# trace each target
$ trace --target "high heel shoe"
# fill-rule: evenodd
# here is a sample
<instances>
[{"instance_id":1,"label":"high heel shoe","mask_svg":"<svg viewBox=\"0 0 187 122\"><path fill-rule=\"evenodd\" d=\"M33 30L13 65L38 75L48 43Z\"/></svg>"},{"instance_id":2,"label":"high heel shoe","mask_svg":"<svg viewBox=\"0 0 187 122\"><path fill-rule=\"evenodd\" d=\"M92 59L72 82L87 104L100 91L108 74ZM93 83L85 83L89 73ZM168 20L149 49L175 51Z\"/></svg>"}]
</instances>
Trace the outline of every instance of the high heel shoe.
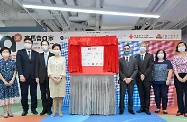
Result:
<instances>
[{"instance_id":1,"label":"high heel shoe","mask_svg":"<svg viewBox=\"0 0 187 122\"><path fill-rule=\"evenodd\" d=\"M7 111L7 116L9 117L13 117L13 115L11 111L9 111L11 112Z\"/></svg>"},{"instance_id":2,"label":"high heel shoe","mask_svg":"<svg viewBox=\"0 0 187 122\"><path fill-rule=\"evenodd\" d=\"M63 117L63 115L61 111L58 112L60 113L58 113L60 117Z\"/></svg>"},{"instance_id":3,"label":"high heel shoe","mask_svg":"<svg viewBox=\"0 0 187 122\"><path fill-rule=\"evenodd\" d=\"M8 118L8 114L9 113L3 115L4 118Z\"/></svg>"},{"instance_id":4,"label":"high heel shoe","mask_svg":"<svg viewBox=\"0 0 187 122\"><path fill-rule=\"evenodd\" d=\"M62 112L61 114L59 114L60 117L64 117L63 116Z\"/></svg>"},{"instance_id":5,"label":"high heel shoe","mask_svg":"<svg viewBox=\"0 0 187 122\"><path fill-rule=\"evenodd\" d=\"M55 117L55 113L54 113L50 115L52 116L50 117Z\"/></svg>"},{"instance_id":6,"label":"high heel shoe","mask_svg":"<svg viewBox=\"0 0 187 122\"><path fill-rule=\"evenodd\" d=\"M13 116L12 112L11 114L8 114L8 117L13 117Z\"/></svg>"}]
</instances>

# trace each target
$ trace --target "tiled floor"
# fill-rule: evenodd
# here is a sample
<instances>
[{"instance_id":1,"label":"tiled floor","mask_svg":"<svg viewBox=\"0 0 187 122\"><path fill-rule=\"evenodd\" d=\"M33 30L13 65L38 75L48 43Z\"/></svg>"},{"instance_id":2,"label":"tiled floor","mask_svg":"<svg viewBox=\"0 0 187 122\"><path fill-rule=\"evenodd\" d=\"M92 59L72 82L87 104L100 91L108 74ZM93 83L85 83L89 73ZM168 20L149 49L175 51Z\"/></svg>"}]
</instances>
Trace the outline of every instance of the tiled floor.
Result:
<instances>
[{"instance_id":1,"label":"tiled floor","mask_svg":"<svg viewBox=\"0 0 187 122\"><path fill-rule=\"evenodd\" d=\"M11 118L6 118L8 119L3 118L3 109L4 108L0 107L0 122L52 122L50 121L59 122L63 122L61 121L68 122L115 122L141 122L139 121L148 122L187 122L187 118L186 118L183 116L176 117L175 114L177 110L177 107L168 106L168 115L163 115L161 111L157 116L154 112L151 113L153 114L149 116L144 113L139 114L137 112L136 115L130 115L126 110L125 113L123 115L119 115L118 113L115 115L108 116L94 115L89 116L89 115L84 116L82 115L70 115L68 112L68 107L63 107L63 112L64 116L63 117L59 117L57 113L56 117L46 116L48 115L43 116L37 115L32 115L29 110L29 114L28 115L23 117L21 116L22 110L21 105L19 104L14 104L12 110L12 111L15 116ZM41 100L38 100L38 106L37 111L40 113L42 109L41 104ZM134 107L134 111L135 110L139 109L139 107ZM151 110L154 111L155 109L155 107L151 107Z\"/></svg>"}]
</instances>

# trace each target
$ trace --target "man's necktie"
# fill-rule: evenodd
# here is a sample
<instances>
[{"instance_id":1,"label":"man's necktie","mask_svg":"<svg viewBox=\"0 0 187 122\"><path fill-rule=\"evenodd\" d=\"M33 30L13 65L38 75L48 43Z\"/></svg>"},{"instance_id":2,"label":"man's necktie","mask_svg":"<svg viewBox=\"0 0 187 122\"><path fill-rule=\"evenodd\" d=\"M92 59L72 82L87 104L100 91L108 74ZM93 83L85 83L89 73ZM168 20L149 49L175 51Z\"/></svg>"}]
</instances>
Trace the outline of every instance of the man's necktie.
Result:
<instances>
[{"instance_id":1,"label":"man's necktie","mask_svg":"<svg viewBox=\"0 0 187 122\"><path fill-rule=\"evenodd\" d=\"M145 63L144 62L143 55L141 55L141 64Z\"/></svg>"},{"instance_id":2,"label":"man's necktie","mask_svg":"<svg viewBox=\"0 0 187 122\"><path fill-rule=\"evenodd\" d=\"M28 56L30 60L31 58L31 51L28 51Z\"/></svg>"},{"instance_id":3,"label":"man's necktie","mask_svg":"<svg viewBox=\"0 0 187 122\"><path fill-rule=\"evenodd\" d=\"M129 63L128 58L127 56L125 62L126 60L126 64L128 68Z\"/></svg>"}]
</instances>

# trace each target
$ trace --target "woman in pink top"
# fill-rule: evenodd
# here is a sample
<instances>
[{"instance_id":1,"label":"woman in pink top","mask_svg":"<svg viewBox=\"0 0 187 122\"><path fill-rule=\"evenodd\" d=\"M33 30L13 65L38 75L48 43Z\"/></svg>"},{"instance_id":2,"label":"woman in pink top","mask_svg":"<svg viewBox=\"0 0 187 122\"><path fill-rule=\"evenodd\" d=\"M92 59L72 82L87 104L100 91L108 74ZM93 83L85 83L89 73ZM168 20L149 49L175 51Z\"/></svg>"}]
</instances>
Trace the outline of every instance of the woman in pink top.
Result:
<instances>
[{"instance_id":1,"label":"woman in pink top","mask_svg":"<svg viewBox=\"0 0 187 122\"><path fill-rule=\"evenodd\" d=\"M179 42L176 48L176 52L178 52L174 57L172 62L174 71L174 83L176 90L177 96L178 110L176 116L179 116L184 114L184 117L187 117L187 51L186 53L187 48L186 44L184 42L180 42L180 44ZM183 100L184 97L183 96L185 93L185 100Z\"/></svg>"}]
</instances>

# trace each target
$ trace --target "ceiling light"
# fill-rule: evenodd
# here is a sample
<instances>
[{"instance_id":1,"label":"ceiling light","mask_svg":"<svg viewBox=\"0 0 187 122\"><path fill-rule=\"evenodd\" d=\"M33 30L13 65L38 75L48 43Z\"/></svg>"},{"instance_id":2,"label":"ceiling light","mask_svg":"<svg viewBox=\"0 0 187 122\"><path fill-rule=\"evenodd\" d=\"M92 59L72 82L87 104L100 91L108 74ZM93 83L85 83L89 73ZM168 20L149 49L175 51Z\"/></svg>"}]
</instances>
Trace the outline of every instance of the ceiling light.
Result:
<instances>
[{"instance_id":1,"label":"ceiling light","mask_svg":"<svg viewBox=\"0 0 187 122\"><path fill-rule=\"evenodd\" d=\"M63 5L51 4L43 3L29 2L23 1L22 3L23 7L28 8L38 9L53 10L63 11L80 12L85 13L102 14L113 15L126 16L137 17L154 18L159 18L160 16L155 14L143 13L139 13L125 12L121 11L111 10L100 8L83 7L75 6Z\"/></svg>"}]
</instances>

